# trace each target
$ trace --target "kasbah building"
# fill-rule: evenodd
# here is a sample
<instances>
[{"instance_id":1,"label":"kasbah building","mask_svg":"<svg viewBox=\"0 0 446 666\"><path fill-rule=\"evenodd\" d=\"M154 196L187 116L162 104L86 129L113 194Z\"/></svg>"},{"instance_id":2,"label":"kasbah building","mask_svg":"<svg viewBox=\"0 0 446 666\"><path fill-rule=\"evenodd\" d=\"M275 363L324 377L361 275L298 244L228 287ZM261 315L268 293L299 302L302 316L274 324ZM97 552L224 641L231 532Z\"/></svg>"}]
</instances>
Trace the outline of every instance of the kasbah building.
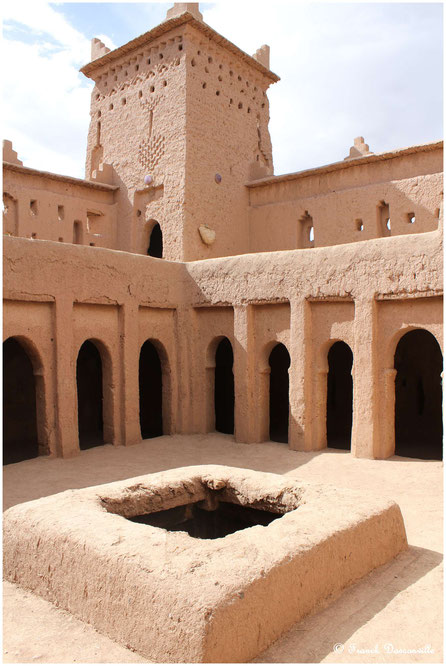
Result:
<instances>
[{"instance_id":1,"label":"kasbah building","mask_svg":"<svg viewBox=\"0 0 446 666\"><path fill-rule=\"evenodd\" d=\"M152 471L209 462L303 476L384 493L400 502L410 548L362 587L362 599L373 607L371 591L388 575L394 588L344 639L356 631L373 647L396 602L403 625L392 634L411 647L437 646L416 659L441 662L441 607L437 553L441 550L441 464L442 456L442 252L443 145L439 142L374 154L359 136L343 161L300 172L274 176L267 91L280 78L270 70L268 45L249 56L204 23L197 3L174 3L163 23L113 51L93 38L91 62L80 70L93 81L85 180L26 168L9 141L4 141L4 435L5 507L66 489L87 486ZM337 620L327 620L330 607L307 621L307 633L270 649L266 661L321 661L328 652L316 653L308 644L317 628L319 641L337 642L327 626L354 611L355 600L337 599ZM22 591L10 588L5 622L20 610L20 622L29 622ZM137 655L114 644L102 647L113 661L138 661ZM24 661L27 652L16 635L16 656L5 661ZM77 660L95 662L92 653ZM346 652L334 656L347 662Z\"/></svg>"}]
</instances>

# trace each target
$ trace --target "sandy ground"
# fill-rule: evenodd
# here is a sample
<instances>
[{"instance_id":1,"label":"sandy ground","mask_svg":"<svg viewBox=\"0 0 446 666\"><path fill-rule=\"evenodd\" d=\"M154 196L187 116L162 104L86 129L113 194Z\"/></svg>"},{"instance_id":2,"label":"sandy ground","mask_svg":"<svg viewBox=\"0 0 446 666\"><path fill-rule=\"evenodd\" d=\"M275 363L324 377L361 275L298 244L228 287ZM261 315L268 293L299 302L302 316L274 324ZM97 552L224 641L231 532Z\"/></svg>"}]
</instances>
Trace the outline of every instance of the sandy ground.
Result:
<instances>
[{"instance_id":1,"label":"sandy ground","mask_svg":"<svg viewBox=\"0 0 446 666\"><path fill-rule=\"evenodd\" d=\"M331 450L315 453L292 452L285 445L270 442L256 445L236 444L230 436L214 435L160 437L129 448L106 446L84 451L78 457L68 460L41 458L7 466L4 470L4 508L71 488L79 488L170 468L203 463L224 464L283 474L308 481L325 482L340 486L369 490L397 501L403 512L410 548L393 561L376 570L347 590L331 604L298 624L254 661L265 663L286 662L299 663L326 662L349 663L373 663L442 662L443 616L442 586L443 510L442 488L443 474L442 463L398 458L382 461L354 459L347 452ZM10 583L4 583L4 663L145 663L145 659L96 632L93 628L38 597Z\"/></svg>"}]
</instances>

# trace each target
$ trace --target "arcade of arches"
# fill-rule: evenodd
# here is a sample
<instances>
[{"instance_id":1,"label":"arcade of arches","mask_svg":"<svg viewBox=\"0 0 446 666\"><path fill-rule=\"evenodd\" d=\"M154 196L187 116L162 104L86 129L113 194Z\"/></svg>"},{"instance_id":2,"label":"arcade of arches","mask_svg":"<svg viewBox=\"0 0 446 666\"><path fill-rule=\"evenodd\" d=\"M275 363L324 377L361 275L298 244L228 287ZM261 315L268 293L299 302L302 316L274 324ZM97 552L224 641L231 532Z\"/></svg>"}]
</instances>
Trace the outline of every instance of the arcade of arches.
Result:
<instances>
[{"instance_id":1,"label":"arcade of arches","mask_svg":"<svg viewBox=\"0 0 446 666\"><path fill-rule=\"evenodd\" d=\"M395 382L395 455L426 459L442 459L442 354L439 344L432 334L422 329L415 329L402 336L394 352ZM36 372L29 354L20 340L12 337L3 343L4 443L3 447L4 465L39 456L38 415L42 409L36 388ZM77 357L76 370L79 446L81 450L104 444L103 383L103 362L99 348L93 340L87 340L82 344ZM326 411L327 446L334 448L350 449L353 407L352 351L345 342L337 341L330 348L327 355L328 365ZM139 416L142 439L163 435L163 368L163 359L152 340L147 340L140 349L139 362ZM289 371L291 359L286 347L278 342L269 354L269 436L272 441L287 442L289 423ZM213 401L215 417L215 430L229 434L234 434L235 391L234 386L234 356L231 342L225 337L220 340L215 352L215 380L213 386Z\"/></svg>"}]
</instances>

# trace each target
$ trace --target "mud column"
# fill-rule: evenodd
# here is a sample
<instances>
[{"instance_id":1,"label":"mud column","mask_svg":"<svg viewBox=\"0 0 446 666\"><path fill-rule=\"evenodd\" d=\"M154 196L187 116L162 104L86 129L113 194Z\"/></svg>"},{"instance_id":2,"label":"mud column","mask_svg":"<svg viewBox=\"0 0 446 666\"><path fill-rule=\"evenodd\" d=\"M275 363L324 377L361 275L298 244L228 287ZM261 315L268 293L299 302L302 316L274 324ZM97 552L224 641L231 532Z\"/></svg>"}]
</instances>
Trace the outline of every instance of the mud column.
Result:
<instances>
[{"instance_id":1,"label":"mud column","mask_svg":"<svg viewBox=\"0 0 446 666\"><path fill-rule=\"evenodd\" d=\"M57 455L64 457L70 457L80 454L79 446L77 412L76 372L76 360L77 350L73 349L73 329L72 325L73 317L73 303L71 294L56 297L55 308L55 319L54 326L55 330L56 364L55 400Z\"/></svg>"},{"instance_id":2,"label":"mud column","mask_svg":"<svg viewBox=\"0 0 446 666\"><path fill-rule=\"evenodd\" d=\"M377 372L376 335L377 319L376 302L371 298L367 299L355 300L355 305L353 365L352 371L353 377L353 409L352 442L351 448L353 456L360 457L373 458L376 454L379 434L377 392Z\"/></svg>"},{"instance_id":3,"label":"mud column","mask_svg":"<svg viewBox=\"0 0 446 666\"><path fill-rule=\"evenodd\" d=\"M237 442L251 443L260 441L256 426L259 422L258 413L258 405L255 400L255 345L254 316L253 305L239 305L234 307L234 363L233 367L235 391L235 426L234 435Z\"/></svg>"},{"instance_id":4,"label":"mud column","mask_svg":"<svg viewBox=\"0 0 446 666\"><path fill-rule=\"evenodd\" d=\"M200 368L196 367L191 359L196 357L194 345L196 340L196 311L192 308L181 306L176 309L175 320L176 324L175 335L177 348L176 367L177 381L171 384L177 388L172 393L172 434L178 433L185 434L206 432L206 412L202 400L202 386Z\"/></svg>"},{"instance_id":5,"label":"mud column","mask_svg":"<svg viewBox=\"0 0 446 666\"><path fill-rule=\"evenodd\" d=\"M115 444L131 445L141 441L139 418L139 347L138 304L133 301L126 301L121 305L119 313L120 345L120 370L121 398L119 414L120 428L115 428L116 437Z\"/></svg>"},{"instance_id":6,"label":"mud column","mask_svg":"<svg viewBox=\"0 0 446 666\"><path fill-rule=\"evenodd\" d=\"M309 329L310 321L310 306L305 299L290 301L290 348L291 364L289 370L289 398L290 402L289 425L289 449L307 451L312 449L312 434L310 429L311 423L308 417L310 406L309 402L311 395L311 377L309 365L310 343Z\"/></svg>"}]
</instances>

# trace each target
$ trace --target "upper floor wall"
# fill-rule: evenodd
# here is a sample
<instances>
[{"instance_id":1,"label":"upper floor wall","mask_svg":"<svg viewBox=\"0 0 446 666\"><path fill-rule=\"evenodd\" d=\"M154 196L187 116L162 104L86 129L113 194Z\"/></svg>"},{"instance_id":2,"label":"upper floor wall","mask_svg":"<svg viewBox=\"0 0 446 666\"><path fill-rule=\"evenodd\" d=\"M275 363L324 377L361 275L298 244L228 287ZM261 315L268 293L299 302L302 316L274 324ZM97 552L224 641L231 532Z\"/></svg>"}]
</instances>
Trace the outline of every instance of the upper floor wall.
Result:
<instances>
[{"instance_id":1,"label":"upper floor wall","mask_svg":"<svg viewBox=\"0 0 446 666\"><path fill-rule=\"evenodd\" d=\"M258 180L248 184L249 196L250 252L263 252L329 246L383 237L432 231L438 228L438 220L443 194L443 144L439 142L381 154L371 155L302 172Z\"/></svg>"},{"instance_id":2,"label":"upper floor wall","mask_svg":"<svg viewBox=\"0 0 446 666\"><path fill-rule=\"evenodd\" d=\"M117 188L113 186L30 169L17 164L4 163L3 180L3 229L5 235L116 249L119 249L117 243L117 212L114 197Z\"/></svg>"}]
</instances>

